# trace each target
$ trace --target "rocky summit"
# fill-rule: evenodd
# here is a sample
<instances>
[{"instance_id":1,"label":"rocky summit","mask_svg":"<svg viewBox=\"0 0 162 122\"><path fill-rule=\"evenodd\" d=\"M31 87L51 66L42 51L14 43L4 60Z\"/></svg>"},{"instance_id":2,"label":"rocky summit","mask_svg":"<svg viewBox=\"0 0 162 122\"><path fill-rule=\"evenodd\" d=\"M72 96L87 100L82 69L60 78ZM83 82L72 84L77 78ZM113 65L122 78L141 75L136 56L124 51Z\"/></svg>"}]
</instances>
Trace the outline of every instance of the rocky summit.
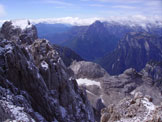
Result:
<instances>
[{"instance_id":1,"label":"rocky summit","mask_svg":"<svg viewBox=\"0 0 162 122\"><path fill-rule=\"evenodd\" d=\"M118 103L119 104L114 105L112 104L110 105L106 108L102 109L102 113L101 122L161 122L162 120L162 106L155 106L152 102L152 100L150 96L143 96L143 94L139 92L138 93L137 92L133 98L125 98Z\"/></svg>"},{"instance_id":2,"label":"rocky summit","mask_svg":"<svg viewBox=\"0 0 162 122\"><path fill-rule=\"evenodd\" d=\"M37 34L37 30L35 26L33 25L28 21L23 20L26 21L21 24L20 23L22 22L17 21L19 22L15 21L7 21L2 25L1 32L1 39L5 38L4 39L13 41L18 43L21 44L27 43L30 44L36 39L38 38Z\"/></svg>"},{"instance_id":3,"label":"rocky summit","mask_svg":"<svg viewBox=\"0 0 162 122\"><path fill-rule=\"evenodd\" d=\"M0 53L0 121L13 121L11 120L30 122L69 122L94 122L94 118L93 111L86 96L85 91L80 89L77 84L76 80L70 76L70 71L66 67L63 62L59 54L46 39L37 39L36 28L28 22L26 26L21 27L16 25L17 24L11 21L4 23L1 28Z\"/></svg>"}]
</instances>

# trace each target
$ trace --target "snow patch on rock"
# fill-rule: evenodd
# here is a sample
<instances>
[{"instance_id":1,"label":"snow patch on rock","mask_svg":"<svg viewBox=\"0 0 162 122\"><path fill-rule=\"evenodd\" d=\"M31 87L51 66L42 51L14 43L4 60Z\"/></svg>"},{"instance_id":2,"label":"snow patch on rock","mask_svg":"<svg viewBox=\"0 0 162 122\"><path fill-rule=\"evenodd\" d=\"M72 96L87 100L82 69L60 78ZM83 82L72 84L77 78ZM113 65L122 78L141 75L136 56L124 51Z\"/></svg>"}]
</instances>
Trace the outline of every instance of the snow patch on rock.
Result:
<instances>
[{"instance_id":1,"label":"snow patch on rock","mask_svg":"<svg viewBox=\"0 0 162 122\"><path fill-rule=\"evenodd\" d=\"M155 105L151 102L149 102L147 98L144 98L142 101L143 105L147 108L148 111L146 117L144 119L145 122L147 119L147 117L148 119L151 114L151 111L152 113L155 109Z\"/></svg>"},{"instance_id":2,"label":"snow patch on rock","mask_svg":"<svg viewBox=\"0 0 162 122\"><path fill-rule=\"evenodd\" d=\"M103 98L105 97L102 95L100 95L101 100L104 105L105 103L105 102Z\"/></svg>"},{"instance_id":3,"label":"snow patch on rock","mask_svg":"<svg viewBox=\"0 0 162 122\"><path fill-rule=\"evenodd\" d=\"M142 101L144 105L147 109L151 111L155 110L155 105L151 102L149 102L147 98L144 98Z\"/></svg>"},{"instance_id":4,"label":"snow patch on rock","mask_svg":"<svg viewBox=\"0 0 162 122\"><path fill-rule=\"evenodd\" d=\"M7 44L9 45L5 45L5 49L8 50L12 50L13 49L11 45L12 44Z\"/></svg>"},{"instance_id":5,"label":"snow patch on rock","mask_svg":"<svg viewBox=\"0 0 162 122\"><path fill-rule=\"evenodd\" d=\"M99 82L92 80L84 78L85 79L80 78L75 80L77 81L77 82L78 84L79 85L84 85L88 86L93 85L99 86L101 89L101 85L100 82Z\"/></svg>"},{"instance_id":6,"label":"snow patch on rock","mask_svg":"<svg viewBox=\"0 0 162 122\"><path fill-rule=\"evenodd\" d=\"M96 97L96 95L88 90L86 90L86 92Z\"/></svg>"},{"instance_id":7,"label":"snow patch on rock","mask_svg":"<svg viewBox=\"0 0 162 122\"><path fill-rule=\"evenodd\" d=\"M150 47L147 41L146 40L144 44L146 51L149 51L150 49Z\"/></svg>"},{"instance_id":8,"label":"snow patch on rock","mask_svg":"<svg viewBox=\"0 0 162 122\"><path fill-rule=\"evenodd\" d=\"M41 62L41 67L45 70L49 69L48 68L48 64L44 61Z\"/></svg>"},{"instance_id":9,"label":"snow patch on rock","mask_svg":"<svg viewBox=\"0 0 162 122\"><path fill-rule=\"evenodd\" d=\"M30 120L28 116L30 115L28 115L24 112L24 108L22 107L16 106L11 103L6 101L0 100L0 102L1 106L3 106L6 110L10 110L8 111L11 115L12 117L13 115L13 119L14 117L16 121L21 121L30 122L34 122L36 121L30 118Z\"/></svg>"}]
</instances>

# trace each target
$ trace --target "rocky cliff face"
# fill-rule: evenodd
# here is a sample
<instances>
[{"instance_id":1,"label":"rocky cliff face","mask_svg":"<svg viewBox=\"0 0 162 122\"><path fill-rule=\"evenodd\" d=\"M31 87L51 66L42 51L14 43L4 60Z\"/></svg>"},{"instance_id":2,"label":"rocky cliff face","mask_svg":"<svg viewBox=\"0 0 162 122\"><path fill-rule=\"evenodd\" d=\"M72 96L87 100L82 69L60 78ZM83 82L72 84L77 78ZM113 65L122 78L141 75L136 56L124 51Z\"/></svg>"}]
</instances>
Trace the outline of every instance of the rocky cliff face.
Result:
<instances>
[{"instance_id":1,"label":"rocky cliff face","mask_svg":"<svg viewBox=\"0 0 162 122\"><path fill-rule=\"evenodd\" d=\"M142 70L145 67L146 63L152 60L157 61L161 61L162 57L162 46L161 48L162 42L162 38L157 36L152 35L148 33L140 33L132 32L128 34L124 37L124 38L120 40L117 48L111 53L110 53L103 58L100 62L100 63L109 73L113 75L116 74L120 74L125 70L129 68L133 68L137 70L138 71Z\"/></svg>"},{"instance_id":2,"label":"rocky cliff face","mask_svg":"<svg viewBox=\"0 0 162 122\"><path fill-rule=\"evenodd\" d=\"M83 90L79 89L75 79L71 78L69 71L64 64L57 51L51 46L47 40L43 40L39 39L35 40L36 38L35 34L31 34L29 37L31 39L25 38L21 39L22 33L26 33L28 38L28 32L22 32L22 30L16 26L16 30L15 30L15 25L12 25L11 22L6 22L2 27L1 32L4 38L0 42L0 91L0 120L4 121L7 119L21 121L25 120L29 122L32 121L40 121L47 122L45 121L74 122L93 122L94 120L93 111L87 99L86 94ZM35 27L31 26L32 31L28 31L30 32L36 32Z\"/></svg>"}]
</instances>

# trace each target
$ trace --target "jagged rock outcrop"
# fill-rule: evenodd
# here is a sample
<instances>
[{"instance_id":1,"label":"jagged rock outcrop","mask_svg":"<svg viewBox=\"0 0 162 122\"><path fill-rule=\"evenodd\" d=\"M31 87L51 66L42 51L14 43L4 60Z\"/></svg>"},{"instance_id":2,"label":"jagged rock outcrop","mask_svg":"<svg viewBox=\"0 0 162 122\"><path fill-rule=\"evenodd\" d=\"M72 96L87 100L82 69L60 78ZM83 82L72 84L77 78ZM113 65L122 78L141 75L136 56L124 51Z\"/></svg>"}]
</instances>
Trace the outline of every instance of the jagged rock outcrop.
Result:
<instances>
[{"instance_id":1,"label":"jagged rock outcrop","mask_svg":"<svg viewBox=\"0 0 162 122\"><path fill-rule=\"evenodd\" d=\"M17 42L21 42L21 34L12 28L16 28L10 22L3 24L1 33L5 35L3 40L0 41L0 94L0 114L3 118L0 117L0 120L4 121L4 120L8 119L20 121L24 118L26 118L26 121L40 121L44 122L48 121L63 122L94 122L93 111L86 96L86 94L83 90L79 89L75 79L71 77L69 71L64 64L57 51L51 46L47 40L41 39L33 40L27 39L24 44ZM19 114L14 115L14 110ZM9 27L8 30L3 29L5 27ZM35 35L33 38L31 35L31 39L35 39Z\"/></svg>"},{"instance_id":2,"label":"jagged rock outcrop","mask_svg":"<svg viewBox=\"0 0 162 122\"><path fill-rule=\"evenodd\" d=\"M13 21L7 21L3 24L1 29L1 33L3 37L4 38L8 40L11 40L17 42L18 44L22 44L26 43L31 44L34 40L38 38L37 34L37 30L35 26L30 23L29 21L25 20L17 20Z\"/></svg>"},{"instance_id":3,"label":"jagged rock outcrop","mask_svg":"<svg viewBox=\"0 0 162 122\"><path fill-rule=\"evenodd\" d=\"M162 62L151 61L147 63L145 67L141 72L143 75L147 76L152 78L155 82L158 81L162 80Z\"/></svg>"},{"instance_id":4,"label":"jagged rock outcrop","mask_svg":"<svg viewBox=\"0 0 162 122\"><path fill-rule=\"evenodd\" d=\"M155 106L152 102L152 100L150 96L143 96L143 94L139 92L137 92L134 97L135 98L125 98L118 103L119 104L114 105L112 104L110 105L106 108L102 109L102 113L101 122L139 122L161 122L162 120L162 106Z\"/></svg>"}]
</instances>

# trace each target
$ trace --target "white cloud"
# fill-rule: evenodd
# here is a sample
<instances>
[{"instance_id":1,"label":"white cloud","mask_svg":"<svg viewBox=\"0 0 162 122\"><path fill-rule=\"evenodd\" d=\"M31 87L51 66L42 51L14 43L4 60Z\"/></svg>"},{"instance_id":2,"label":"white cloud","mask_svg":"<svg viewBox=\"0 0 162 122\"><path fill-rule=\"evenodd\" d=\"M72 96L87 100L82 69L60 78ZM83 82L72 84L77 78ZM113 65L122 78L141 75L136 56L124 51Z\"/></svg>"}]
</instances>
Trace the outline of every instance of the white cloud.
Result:
<instances>
[{"instance_id":1,"label":"white cloud","mask_svg":"<svg viewBox=\"0 0 162 122\"><path fill-rule=\"evenodd\" d=\"M162 1L160 0L155 0L153 1L149 1L145 3L145 5L150 6L157 6L162 7Z\"/></svg>"},{"instance_id":2,"label":"white cloud","mask_svg":"<svg viewBox=\"0 0 162 122\"><path fill-rule=\"evenodd\" d=\"M156 23L156 21L159 21L161 25L162 23L162 17L158 16L145 16L138 14L139 15L127 16L112 16L105 18L86 18L70 17L56 18L40 19L30 20L33 24L42 23L54 24L57 23L69 24L74 25L89 25L96 21L96 20L105 21L113 21L118 22L122 24L129 22L136 24L152 23Z\"/></svg>"},{"instance_id":3,"label":"white cloud","mask_svg":"<svg viewBox=\"0 0 162 122\"><path fill-rule=\"evenodd\" d=\"M99 20L104 20L101 18L86 18L82 19L77 17L64 17L62 18L46 18L42 19L44 18L40 19L30 19L31 22L35 24L40 23L46 23L50 24L61 23L65 24L78 25L88 25L93 23L94 21Z\"/></svg>"},{"instance_id":4,"label":"white cloud","mask_svg":"<svg viewBox=\"0 0 162 122\"><path fill-rule=\"evenodd\" d=\"M115 8L126 9L136 9L137 7L125 5L116 5L111 7Z\"/></svg>"},{"instance_id":5,"label":"white cloud","mask_svg":"<svg viewBox=\"0 0 162 122\"><path fill-rule=\"evenodd\" d=\"M86 18L70 17L54 18L49 18L33 19L29 19L31 23L36 24L40 23L55 24L57 23L68 24L81 26L82 25L89 25L96 21L96 20L112 22L112 21L121 23L122 24L128 24L132 23L133 25L135 24L146 25L144 24L149 23L160 24L158 25L162 26L162 17L158 16L145 16L138 14L139 15L127 16L110 16L106 18ZM1 24L5 21L0 20L0 24ZM158 21L159 23L156 22Z\"/></svg>"},{"instance_id":6,"label":"white cloud","mask_svg":"<svg viewBox=\"0 0 162 122\"><path fill-rule=\"evenodd\" d=\"M105 7L105 5L101 4L91 4L88 6L95 7Z\"/></svg>"},{"instance_id":7,"label":"white cloud","mask_svg":"<svg viewBox=\"0 0 162 122\"><path fill-rule=\"evenodd\" d=\"M6 14L4 6L1 4L0 5L0 17L7 15Z\"/></svg>"},{"instance_id":8,"label":"white cloud","mask_svg":"<svg viewBox=\"0 0 162 122\"><path fill-rule=\"evenodd\" d=\"M65 2L60 0L44 0L44 3L48 3L53 4L64 6L73 6L73 4L69 2Z\"/></svg>"},{"instance_id":9,"label":"white cloud","mask_svg":"<svg viewBox=\"0 0 162 122\"><path fill-rule=\"evenodd\" d=\"M147 2L146 0L90 0L93 1L105 2L109 2L113 3L111 2L116 3L138 3L142 1L146 1Z\"/></svg>"},{"instance_id":10,"label":"white cloud","mask_svg":"<svg viewBox=\"0 0 162 122\"><path fill-rule=\"evenodd\" d=\"M79 0L85 2L90 1L88 0Z\"/></svg>"}]
</instances>

